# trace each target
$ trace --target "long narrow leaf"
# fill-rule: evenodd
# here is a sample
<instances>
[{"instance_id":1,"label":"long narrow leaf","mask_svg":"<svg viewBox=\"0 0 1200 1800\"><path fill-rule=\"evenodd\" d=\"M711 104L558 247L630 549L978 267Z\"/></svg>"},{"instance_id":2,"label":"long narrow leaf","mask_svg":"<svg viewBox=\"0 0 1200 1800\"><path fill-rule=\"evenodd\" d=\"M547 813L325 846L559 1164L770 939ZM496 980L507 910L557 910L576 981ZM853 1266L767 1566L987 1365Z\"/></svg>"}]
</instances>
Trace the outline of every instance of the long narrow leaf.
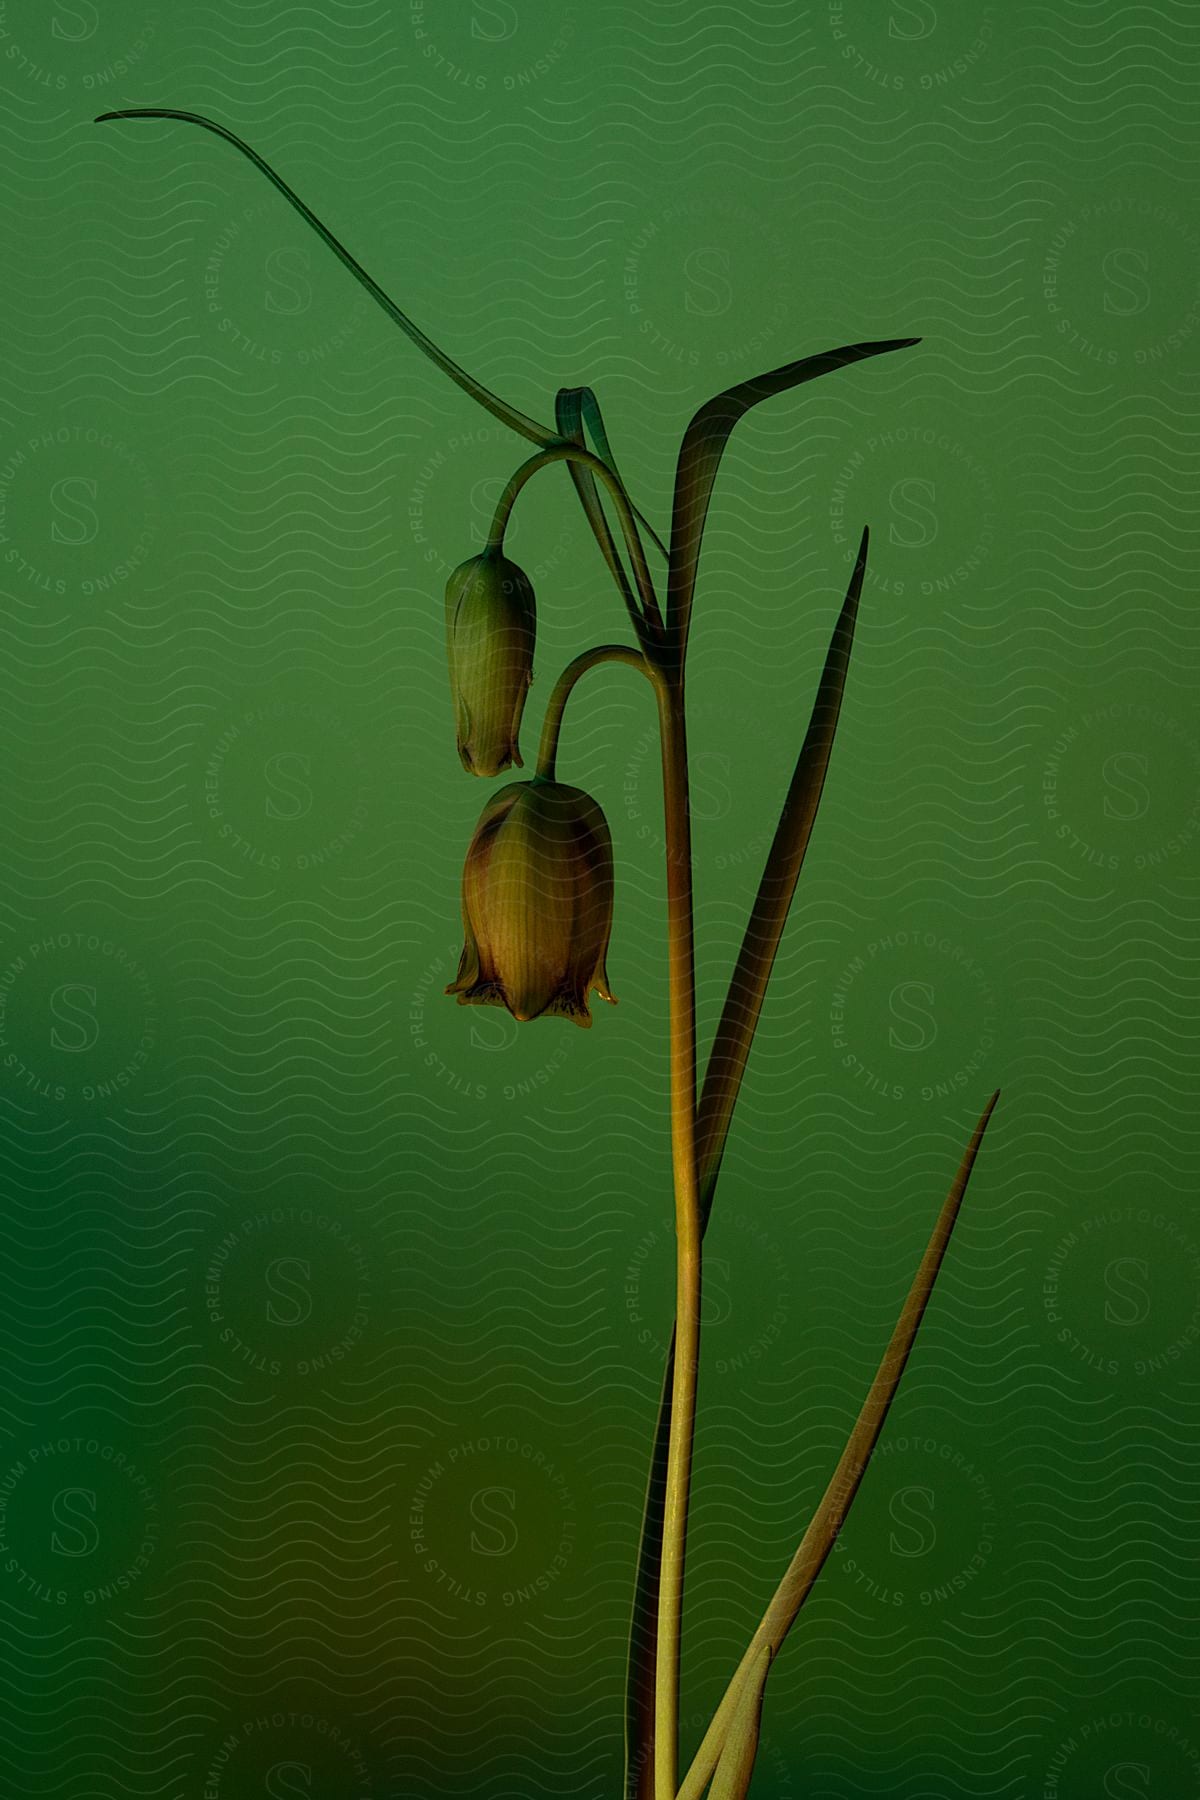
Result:
<instances>
[{"instance_id":1,"label":"long narrow leaf","mask_svg":"<svg viewBox=\"0 0 1200 1800\"><path fill-rule=\"evenodd\" d=\"M568 470L586 517L621 594L640 643L644 645L646 636L646 619L635 597L601 503L596 478L590 469L575 462L567 462ZM583 388L563 388L556 393L555 412L557 429L563 439L582 448L586 447L583 420Z\"/></svg>"},{"instance_id":2,"label":"long narrow leaf","mask_svg":"<svg viewBox=\"0 0 1200 1800\"><path fill-rule=\"evenodd\" d=\"M508 427L544 447L555 441L555 434L492 393L446 355L394 302L283 179L257 152L224 126L202 115L176 109L158 108L138 108L109 112L99 116L95 122L135 119L164 119L194 123L228 141L251 161L293 207L394 322L449 378Z\"/></svg>"},{"instance_id":3,"label":"long narrow leaf","mask_svg":"<svg viewBox=\"0 0 1200 1800\"><path fill-rule=\"evenodd\" d=\"M757 404L820 376L864 359L916 345L921 339L911 338L856 344L801 359L723 391L700 408L691 421L682 441L677 466L673 505L667 626L681 657L686 644L703 531L719 466L731 433L742 417Z\"/></svg>"},{"instance_id":4,"label":"long narrow leaf","mask_svg":"<svg viewBox=\"0 0 1200 1800\"><path fill-rule=\"evenodd\" d=\"M638 593L642 599L644 632L639 628L639 637L661 638L663 624L638 529L639 521L657 547L666 555L660 540L631 499L616 464L594 391L589 386L559 390L555 401L556 420L561 436L584 447L586 428L592 435L595 452L610 470L633 515L632 542L626 543L633 560ZM630 586L603 508L601 490L592 471L571 463L571 476L597 540L633 616L634 603Z\"/></svg>"},{"instance_id":5,"label":"long narrow leaf","mask_svg":"<svg viewBox=\"0 0 1200 1800\"><path fill-rule=\"evenodd\" d=\"M999 1097L998 1089L989 1099L974 1130L871 1387L833 1475L794 1556L720 1704L678 1794L678 1800L698 1800L713 1773L737 1709L741 1692L765 1647L776 1656L824 1564L849 1511L886 1420L940 1270L983 1137Z\"/></svg>"},{"instance_id":6,"label":"long narrow leaf","mask_svg":"<svg viewBox=\"0 0 1200 1800\"><path fill-rule=\"evenodd\" d=\"M707 1220L734 1110L762 1006L820 804L841 709L869 549L869 531L864 529L847 593L831 639L810 720L766 861L709 1059L698 1108L698 1151L702 1210Z\"/></svg>"},{"instance_id":7,"label":"long narrow leaf","mask_svg":"<svg viewBox=\"0 0 1200 1800\"><path fill-rule=\"evenodd\" d=\"M580 395L583 419L597 452L619 478L615 457L610 444L597 397L593 389L585 386L575 391ZM664 559L668 558L669 552L649 521L631 501L635 515Z\"/></svg>"}]
</instances>

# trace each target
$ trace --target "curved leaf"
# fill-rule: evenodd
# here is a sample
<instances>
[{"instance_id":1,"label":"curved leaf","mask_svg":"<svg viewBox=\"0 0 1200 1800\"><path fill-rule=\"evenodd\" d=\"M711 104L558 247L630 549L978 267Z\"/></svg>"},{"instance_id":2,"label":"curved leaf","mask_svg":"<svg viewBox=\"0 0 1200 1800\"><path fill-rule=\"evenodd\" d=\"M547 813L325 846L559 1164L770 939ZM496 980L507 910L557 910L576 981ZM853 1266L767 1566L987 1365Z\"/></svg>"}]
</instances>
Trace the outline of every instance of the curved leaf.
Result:
<instances>
[{"instance_id":1,"label":"curved leaf","mask_svg":"<svg viewBox=\"0 0 1200 1800\"><path fill-rule=\"evenodd\" d=\"M230 130L205 116L182 110L162 108L138 108L109 112L98 116L95 122L135 119L163 119L194 123L231 143L259 169L396 324L445 374L489 412L520 434L543 446L555 442L555 434L498 397L447 356L393 301L275 170L254 150Z\"/></svg>"},{"instance_id":2,"label":"curved leaf","mask_svg":"<svg viewBox=\"0 0 1200 1800\"><path fill-rule=\"evenodd\" d=\"M722 391L698 410L686 430L678 458L673 505L667 625L681 655L686 643L693 594L704 527L719 465L732 431L746 413L761 402L815 378L861 360L916 345L919 338L860 343L801 359Z\"/></svg>"},{"instance_id":3,"label":"curved leaf","mask_svg":"<svg viewBox=\"0 0 1200 1800\"><path fill-rule=\"evenodd\" d=\"M620 479L615 459L606 431L597 396L592 388L585 386L571 391L579 395L583 420L599 455ZM635 515L664 559L668 558L668 550L646 517L631 501Z\"/></svg>"},{"instance_id":4,"label":"curved leaf","mask_svg":"<svg viewBox=\"0 0 1200 1800\"><path fill-rule=\"evenodd\" d=\"M567 466L589 524L621 594L640 641L644 640L645 617L634 595L601 503L596 479L592 470L570 461ZM582 448L586 447L582 417L582 396L587 390L581 388L559 389L555 401L556 425L563 440Z\"/></svg>"},{"instance_id":5,"label":"curved leaf","mask_svg":"<svg viewBox=\"0 0 1200 1800\"><path fill-rule=\"evenodd\" d=\"M698 1111L698 1148L702 1207L707 1220L733 1113L765 995L819 807L841 709L869 548L869 531L864 529L847 593L831 639L808 726L765 865L707 1065Z\"/></svg>"}]
</instances>

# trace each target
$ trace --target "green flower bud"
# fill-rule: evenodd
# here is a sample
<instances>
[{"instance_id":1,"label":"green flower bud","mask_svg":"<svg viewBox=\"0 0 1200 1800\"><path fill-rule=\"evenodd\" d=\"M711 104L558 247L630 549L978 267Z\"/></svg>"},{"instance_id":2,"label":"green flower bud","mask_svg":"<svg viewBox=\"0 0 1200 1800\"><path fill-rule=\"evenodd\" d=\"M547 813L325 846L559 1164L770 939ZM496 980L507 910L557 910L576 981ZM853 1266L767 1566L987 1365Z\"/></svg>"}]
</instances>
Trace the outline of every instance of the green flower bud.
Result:
<instances>
[{"instance_id":1,"label":"green flower bud","mask_svg":"<svg viewBox=\"0 0 1200 1800\"><path fill-rule=\"evenodd\" d=\"M446 585L447 652L460 758L466 771L490 778L512 765L523 766L517 742L521 718L532 675L536 623L535 594L526 574L498 550L488 549L454 569Z\"/></svg>"},{"instance_id":2,"label":"green flower bud","mask_svg":"<svg viewBox=\"0 0 1200 1800\"><path fill-rule=\"evenodd\" d=\"M502 1004L520 1021L557 1013L586 1028L593 1024L586 1000L591 989L615 1004L604 966L612 924L613 872L611 835L601 808L582 790L537 776L531 781L506 784L484 807L468 850L462 880L462 909L465 942L456 979L445 991L463 1004Z\"/></svg>"}]
</instances>

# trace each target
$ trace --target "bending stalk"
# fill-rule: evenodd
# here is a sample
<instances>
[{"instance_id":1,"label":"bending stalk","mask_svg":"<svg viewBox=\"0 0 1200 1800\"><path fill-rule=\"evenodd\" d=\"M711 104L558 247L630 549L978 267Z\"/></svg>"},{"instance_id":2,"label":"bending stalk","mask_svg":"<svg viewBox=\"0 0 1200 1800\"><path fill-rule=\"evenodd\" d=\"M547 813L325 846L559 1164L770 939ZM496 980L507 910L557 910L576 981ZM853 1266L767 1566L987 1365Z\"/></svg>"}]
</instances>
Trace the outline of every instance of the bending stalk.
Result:
<instances>
[{"instance_id":1,"label":"bending stalk","mask_svg":"<svg viewBox=\"0 0 1200 1800\"><path fill-rule=\"evenodd\" d=\"M543 468L559 460L583 468L606 484L616 506L633 566L645 617L632 612L633 621L641 637L648 621L658 619L658 607L654 587L637 528L631 504L620 480L600 457L574 444L555 442L542 449L517 468L504 488L496 507L488 539L488 549L501 549L513 506L528 481Z\"/></svg>"},{"instance_id":2,"label":"bending stalk","mask_svg":"<svg viewBox=\"0 0 1200 1800\"><path fill-rule=\"evenodd\" d=\"M548 701L539 748L536 774L542 779L553 780L556 774L556 760L563 715L567 701L580 677L593 667L605 662L620 662L636 668L657 685L659 677L641 651L631 646L605 645L593 648L574 659L559 677Z\"/></svg>"}]
</instances>

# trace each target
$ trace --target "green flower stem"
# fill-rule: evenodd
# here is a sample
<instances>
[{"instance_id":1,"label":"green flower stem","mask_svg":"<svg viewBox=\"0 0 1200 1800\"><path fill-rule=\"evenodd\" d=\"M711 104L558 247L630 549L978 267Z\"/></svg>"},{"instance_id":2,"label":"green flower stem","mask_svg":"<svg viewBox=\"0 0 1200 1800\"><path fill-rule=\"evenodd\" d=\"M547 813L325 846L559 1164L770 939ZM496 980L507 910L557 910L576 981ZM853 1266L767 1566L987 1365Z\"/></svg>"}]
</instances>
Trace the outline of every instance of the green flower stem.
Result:
<instances>
[{"instance_id":1,"label":"green flower stem","mask_svg":"<svg viewBox=\"0 0 1200 1800\"><path fill-rule=\"evenodd\" d=\"M602 645L583 653L572 661L559 677L548 701L538 753L536 776L548 780L555 780L558 743L566 703L580 677L593 667L605 662L620 662L636 668L657 685L659 677L640 649L622 645Z\"/></svg>"},{"instance_id":2,"label":"green flower stem","mask_svg":"<svg viewBox=\"0 0 1200 1800\"><path fill-rule=\"evenodd\" d=\"M555 443L538 452L519 467L508 482L497 505L489 534L487 548L500 551L513 506L528 481L543 468L555 462L564 461L587 470L605 483L617 508L644 610L644 617L633 612L634 623L641 638L647 622L659 619L657 599L631 505L623 484L601 457L575 444Z\"/></svg>"},{"instance_id":3,"label":"green flower stem","mask_svg":"<svg viewBox=\"0 0 1200 1800\"><path fill-rule=\"evenodd\" d=\"M554 779L558 741L566 702L580 676L604 661L620 661L639 668L652 681L658 702L664 790L668 948L670 1112L677 1251L676 1305L669 1441L665 1454L662 1544L654 1572L657 1576L653 1723L655 1800L674 1800L677 1780L680 1650L686 1541L693 1451L700 1335L702 1215L697 1154L697 1098L694 926L689 794L684 693L681 673L668 674L657 660L628 646L603 645L582 654L560 676L547 707L536 773L544 779ZM502 499L501 531L508 512Z\"/></svg>"},{"instance_id":4,"label":"green flower stem","mask_svg":"<svg viewBox=\"0 0 1200 1800\"><path fill-rule=\"evenodd\" d=\"M664 793L668 935L671 1135L676 1217L676 1318L670 1437L666 1468L662 1549L659 1575L654 1724L654 1800L674 1800L677 1786L680 1655L686 1541L692 1465L700 1338L702 1225L697 1158L695 969L691 838L683 677L681 668L658 686Z\"/></svg>"},{"instance_id":5,"label":"green flower stem","mask_svg":"<svg viewBox=\"0 0 1200 1800\"><path fill-rule=\"evenodd\" d=\"M771 847L706 1070L698 1109L697 1143L702 1231L707 1230L726 1140L772 968L820 802L840 711L866 563L869 537L864 531L847 594L830 644L809 725ZM658 1587L667 1458L671 1424L675 1353L674 1336L666 1359L643 1515L631 1625L626 1691L626 1800L652 1800L650 1749L653 1737L653 1671L656 1655Z\"/></svg>"},{"instance_id":6,"label":"green flower stem","mask_svg":"<svg viewBox=\"0 0 1200 1800\"><path fill-rule=\"evenodd\" d=\"M987 1102L968 1144L872 1384L831 1480L744 1656L728 1686L678 1794L678 1800L701 1800L737 1715L742 1687L758 1668L764 1648L777 1655L840 1532L877 1443L909 1357L945 1255L983 1138L999 1097L998 1089Z\"/></svg>"}]
</instances>

